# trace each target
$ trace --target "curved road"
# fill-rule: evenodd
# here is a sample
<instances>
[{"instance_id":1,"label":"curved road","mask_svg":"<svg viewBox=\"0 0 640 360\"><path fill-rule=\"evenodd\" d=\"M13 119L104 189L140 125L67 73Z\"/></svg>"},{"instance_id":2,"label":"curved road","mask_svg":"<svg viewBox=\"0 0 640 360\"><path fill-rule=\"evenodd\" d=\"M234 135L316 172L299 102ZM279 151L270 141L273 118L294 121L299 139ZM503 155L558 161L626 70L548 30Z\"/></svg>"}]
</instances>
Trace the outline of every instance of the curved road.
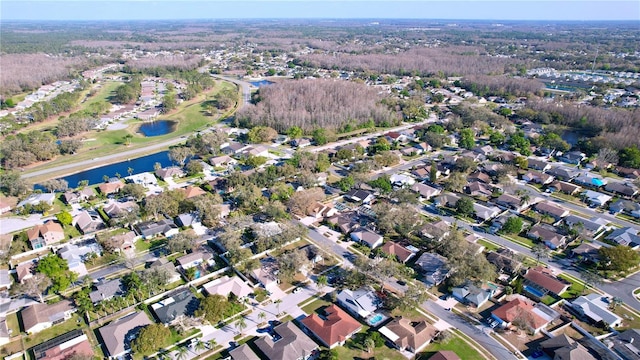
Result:
<instances>
[{"instance_id":1,"label":"curved road","mask_svg":"<svg viewBox=\"0 0 640 360\"><path fill-rule=\"evenodd\" d=\"M69 169L68 174L106 165L120 161L124 158L136 158L157 151L163 150L169 147L181 143L186 139L179 137L143 147L116 153L92 159L72 163L26 173L22 174L22 178L27 178L45 175L51 173L58 173ZM250 99L250 84L236 79L220 76L216 76L217 78L237 84L242 88L243 96L243 101L238 106L236 111L240 109L248 103Z\"/></svg>"}]
</instances>

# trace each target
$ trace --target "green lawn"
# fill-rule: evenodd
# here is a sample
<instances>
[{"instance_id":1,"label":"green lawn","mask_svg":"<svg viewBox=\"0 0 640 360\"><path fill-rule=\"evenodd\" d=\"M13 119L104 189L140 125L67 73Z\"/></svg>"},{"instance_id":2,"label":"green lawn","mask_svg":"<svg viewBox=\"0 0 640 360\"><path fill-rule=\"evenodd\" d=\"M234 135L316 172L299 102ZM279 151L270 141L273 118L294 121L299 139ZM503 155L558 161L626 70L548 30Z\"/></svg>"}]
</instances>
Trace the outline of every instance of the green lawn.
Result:
<instances>
[{"instance_id":1,"label":"green lawn","mask_svg":"<svg viewBox=\"0 0 640 360\"><path fill-rule=\"evenodd\" d=\"M152 248L155 248L162 245L166 243L166 239L165 238L152 240L148 241L141 238L136 241L135 245L135 249L137 253L141 253L147 251Z\"/></svg>"},{"instance_id":2,"label":"green lawn","mask_svg":"<svg viewBox=\"0 0 640 360\"><path fill-rule=\"evenodd\" d=\"M6 318L7 329L12 331L12 335L14 336L20 333L20 327L18 319L17 312L16 313L8 314Z\"/></svg>"},{"instance_id":3,"label":"green lawn","mask_svg":"<svg viewBox=\"0 0 640 360\"><path fill-rule=\"evenodd\" d=\"M71 331L75 329L86 327L86 323L78 314L74 314L70 319L62 323L53 326L38 333L31 335L25 337L25 347L30 348L53 338Z\"/></svg>"},{"instance_id":4,"label":"green lawn","mask_svg":"<svg viewBox=\"0 0 640 360\"><path fill-rule=\"evenodd\" d=\"M455 352L461 359L481 359L484 357L461 338L457 336L455 336L445 343L431 343L425 350L418 358L420 360L424 360L428 359L432 356L437 352L441 350L447 350Z\"/></svg>"},{"instance_id":5,"label":"green lawn","mask_svg":"<svg viewBox=\"0 0 640 360\"><path fill-rule=\"evenodd\" d=\"M572 299L578 297L582 295L588 294L594 292L590 288L584 289L583 283L575 279L571 278L564 274L557 275L557 277L571 283L571 285L568 290L561 294L562 299Z\"/></svg>"},{"instance_id":6,"label":"green lawn","mask_svg":"<svg viewBox=\"0 0 640 360\"><path fill-rule=\"evenodd\" d=\"M500 246L494 243L481 239L480 238L477 242L478 245L484 246L487 251L493 251L497 250L501 248Z\"/></svg>"},{"instance_id":7,"label":"green lawn","mask_svg":"<svg viewBox=\"0 0 640 360\"><path fill-rule=\"evenodd\" d=\"M366 336L369 326L363 326L362 330L350 339L346 341L345 345L334 348L338 354L338 359L368 359L373 358L377 359L402 360L407 359L397 351L385 345L375 348L369 353L368 353L363 345L363 340Z\"/></svg>"},{"instance_id":8,"label":"green lawn","mask_svg":"<svg viewBox=\"0 0 640 360\"><path fill-rule=\"evenodd\" d=\"M316 298L315 300L300 308L307 314L311 314L320 308L325 307L330 305L332 304L328 301L322 298ZM298 306L300 305L299 303Z\"/></svg>"},{"instance_id":9,"label":"green lawn","mask_svg":"<svg viewBox=\"0 0 640 360\"><path fill-rule=\"evenodd\" d=\"M91 104L99 102L108 102L116 88L124 84L123 82L109 81L105 81L95 95L83 103L82 102L80 111L86 110Z\"/></svg>"},{"instance_id":10,"label":"green lawn","mask_svg":"<svg viewBox=\"0 0 640 360\"><path fill-rule=\"evenodd\" d=\"M532 248L534 246L534 242L531 239L517 235L516 235L510 234L512 235L502 235L502 237L506 239L514 242L528 248Z\"/></svg>"}]
</instances>

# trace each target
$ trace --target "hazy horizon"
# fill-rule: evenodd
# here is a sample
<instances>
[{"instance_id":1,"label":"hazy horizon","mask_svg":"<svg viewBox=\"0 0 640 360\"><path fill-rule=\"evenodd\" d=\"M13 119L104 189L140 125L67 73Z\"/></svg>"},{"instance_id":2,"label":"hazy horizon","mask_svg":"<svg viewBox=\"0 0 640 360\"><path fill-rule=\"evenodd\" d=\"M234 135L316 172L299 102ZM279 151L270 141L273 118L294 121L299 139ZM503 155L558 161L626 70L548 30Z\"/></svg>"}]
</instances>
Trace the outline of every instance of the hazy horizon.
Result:
<instances>
[{"instance_id":1,"label":"hazy horizon","mask_svg":"<svg viewBox=\"0 0 640 360\"><path fill-rule=\"evenodd\" d=\"M350 0L336 1L315 1L295 0L275 1L267 0L237 1L199 0L184 1L166 0L73 0L59 1L55 0L23 1L5 0L0 3L0 20L40 21L86 21L107 20L112 21L151 20L233 20L256 19L372 19L520 21L640 21L640 1L583 1L573 0L555 1L551 0L533 1L528 0L494 1L455 0L451 1L408 0L396 1L383 0L373 1Z\"/></svg>"}]
</instances>

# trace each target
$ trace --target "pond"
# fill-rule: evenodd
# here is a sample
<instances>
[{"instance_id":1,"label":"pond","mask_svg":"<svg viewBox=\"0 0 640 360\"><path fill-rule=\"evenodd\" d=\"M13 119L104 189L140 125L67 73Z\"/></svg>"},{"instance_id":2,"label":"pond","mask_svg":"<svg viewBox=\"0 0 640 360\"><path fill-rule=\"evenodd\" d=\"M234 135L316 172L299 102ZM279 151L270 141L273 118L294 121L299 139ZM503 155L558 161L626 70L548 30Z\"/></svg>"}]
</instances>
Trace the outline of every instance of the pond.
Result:
<instances>
[{"instance_id":1,"label":"pond","mask_svg":"<svg viewBox=\"0 0 640 360\"><path fill-rule=\"evenodd\" d=\"M87 170L61 178L67 181L69 188L74 188L78 186L78 182L84 180L88 180L90 185L98 184L104 181L103 176L113 177L119 174L123 177L129 176L129 168L133 169L133 174L137 174L143 172L154 171L154 165L157 161L163 167L173 165L168 155L168 151L161 152L138 158L128 160ZM42 189L42 187L36 184L35 189Z\"/></svg>"},{"instance_id":2,"label":"pond","mask_svg":"<svg viewBox=\"0 0 640 360\"><path fill-rule=\"evenodd\" d=\"M156 121L146 122L139 127L137 132L142 134L147 137L151 137L163 135L173 132L176 128L177 122L169 120L160 120Z\"/></svg>"},{"instance_id":3,"label":"pond","mask_svg":"<svg viewBox=\"0 0 640 360\"><path fill-rule=\"evenodd\" d=\"M259 80L261 81L256 81L250 82L250 84L257 87L266 86L273 84L273 82L266 80Z\"/></svg>"}]
</instances>

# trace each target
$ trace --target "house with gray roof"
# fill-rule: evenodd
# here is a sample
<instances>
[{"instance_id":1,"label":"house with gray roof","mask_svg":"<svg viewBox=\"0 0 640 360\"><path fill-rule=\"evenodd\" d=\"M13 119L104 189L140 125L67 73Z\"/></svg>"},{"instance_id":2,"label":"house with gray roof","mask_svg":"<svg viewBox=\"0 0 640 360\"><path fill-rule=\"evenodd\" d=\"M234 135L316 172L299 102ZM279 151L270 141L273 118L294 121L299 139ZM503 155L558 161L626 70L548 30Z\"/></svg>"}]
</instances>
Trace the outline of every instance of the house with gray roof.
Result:
<instances>
[{"instance_id":1,"label":"house with gray roof","mask_svg":"<svg viewBox=\"0 0 640 360\"><path fill-rule=\"evenodd\" d=\"M563 166L556 166L558 167L553 167L547 170L546 173L553 176L558 179L566 181L569 181L579 175L579 170L578 172L575 168L571 168Z\"/></svg>"},{"instance_id":2,"label":"house with gray roof","mask_svg":"<svg viewBox=\"0 0 640 360\"><path fill-rule=\"evenodd\" d=\"M234 349L229 351L229 354L232 360L260 360L260 359L252 349L245 343Z\"/></svg>"},{"instance_id":3,"label":"house with gray roof","mask_svg":"<svg viewBox=\"0 0 640 360\"><path fill-rule=\"evenodd\" d=\"M121 279L117 278L119 279L115 279L101 282L95 285L95 289L88 295L94 304L96 304L104 300L108 300L116 296L124 295L124 288Z\"/></svg>"},{"instance_id":4,"label":"house with gray roof","mask_svg":"<svg viewBox=\"0 0 640 360\"><path fill-rule=\"evenodd\" d=\"M175 321L179 317L183 315L189 316L193 314L199 305L198 299L192 294L190 290L184 290L176 294L152 305L151 308L158 319L160 321L165 324L170 324Z\"/></svg>"},{"instance_id":5,"label":"house with gray roof","mask_svg":"<svg viewBox=\"0 0 640 360\"><path fill-rule=\"evenodd\" d=\"M140 223L136 225L138 232L144 239L148 239L161 234L167 237L173 236L179 232L178 228L172 220L168 219L164 219L156 222L146 222Z\"/></svg>"},{"instance_id":6,"label":"house with gray roof","mask_svg":"<svg viewBox=\"0 0 640 360\"><path fill-rule=\"evenodd\" d=\"M365 288L361 288L354 291L347 289L340 291L337 296L337 302L344 308L352 314L365 319L376 311L382 304L380 299L375 294L374 289Z\"/></svg>"},{"instance_id":7,"label":"house with gray roof","mask_svg":"<svg viewBox=\"0 0 640 360\"><path fill-rule=\"evenodd\" d=\"M608 221L602 218L596 217L589 219L584 218L576 215L570 215L566 217L565 216L564 221L570 228L577 229L580 227L585 231L592 236L604 230L608 229L607 225Z\"/></svg>"},{"instance_id":8,"label":"house with gray roof","mask_svg":"<svg viewBox=\"0 0 640 360\"><path fill-rule=\"evenodd\" d=\"M567 238L563 235L558 233L551 228L541 225L534 225L528 232L526 237L543 242L546 246L553 250L560 248L565 246Z\"/></svg>"},{"instance_id":9,"label":"house with gray roof","mask_svg":"<svg viewBox=\"0 0 640 360\"><path fill-rule=\"evenodd\" d=\"M640 205L636 202L629 200L622 199L618 199L613 203L609 206L609 211L612 213L623 213L627 214L636 218L640 218Z\"/></svg>"},{"instance_id":10,"label":"house with gray roof","mask_svg":"<svg viewBox=\"0 0 640 360\"><path fill-rule=\"evenodd\" d=\"M447 259L440 255L434 253L424 252L418 259L415 264L424 277L424 282L429 286L436 286L440 284L449 276L450 270Z\"/></svg>"},{"instance_id":11,"label":"house with gray roof","mask_svg":"<svg viewBox=\"0 0 640 360\"><path fill-rule=\"evenodd\" d=\"M75 225L82 234L86 234L94 232L102 229L106 226L103 221L99 215L94 211L83 211L76 215L73 219L73 225Z\"/></svg>"},{"instance_id":12,"label":"house with gray roof","mask_svg":"<svg viewBox=\"0 0 640 360\"><path fill-rule=\"evenodd\" d=\"M136 312L112 322L98 329L101 338L106 350L106 354L109 359L116 359L120 358L131 351L131 342L137 335L142 328L152 324L145 312Z\"/></svg>"},{"instance_id":13,"label":"house with gray roof","mask_svg":"<svg viewBox=\"0 0 640 360\"><path fill-rule=\"evenodd\" d=\"M630 198L636 196L638 193L638 188L628 183L614 182L610 182L605 186L605 190L612 192L624 197Z\"/></svg>"},{"instance_id":14,"label":"house with gray roof","mask_svg":"<svg viewBox=\"0 0 640 360\"><path fill-rule=\"evenodd\" d=\"M471 304L478 308L487 302L494 294L494 290L490 288L485 289L477 287L471 283L468 283L461 286L456 287L452 289L452 296L462 303L465 304Z\"/></svg>"},{"instance_id":15,"label":"house with gray roof","mask_svg":"<svg viewBox=\"0 0 640 360\"><path fill-rule=\"evenodd\" d=\"M258 348L265 356L268 360L305 360L311 358L319 346L314 341L295 325L292 321L288 321L277 326L273 330L275 336L264 336L255 341L255 344Z\"/></svg>"},{"instance_id":16,"label":"house with gray roof","mask_svg":"<svg viewBox=\"0 0 640 360\"><path fill-rule=\"evenodd\" d=\"M613 241L620 245L628 246L632 247L636 247L640 245L640 237L638 234L638 230L634 228L630 227L625 227L623 228L616 229L605 238L608 240Z\"/></svg>"},{"instance_id":17,"label":"house with gray roof","mask_svg":"<svg viewBox=\"0 0 640 360\"><path fill-rule=\"evenodd\" d=\"M591 206L597 207L601 207L603 206L612 199L612 196L602 193L590 190L586 190L582 195L587 203Z\"/></svg>"},{"instance_id":18,"label":"house with gray roof","mask_svg":"<svg viewBox=\"0 0 640 360\"><path fill-rule=\"evenodd\" d=\"M364 229L355 231L350 234L351 239L356 242L360 243L367 246L372 249L374 249L382 245L383 241L383 236L379 234L368 229Z\"/></svg>"},{"instance_id":19,"label":"house with gray roof","mask_svg":"<svg viewBox=\"0 0 640 360\"><path fill-rule=\"evenodd\" d=\"M569 304L575 311L591 320L595 323L602 322L613 328L619 326L623 319L609 310L610 303L610 299L598 293L592 293L585 296L580 296Z\"/></svg>"}]
</instances>

